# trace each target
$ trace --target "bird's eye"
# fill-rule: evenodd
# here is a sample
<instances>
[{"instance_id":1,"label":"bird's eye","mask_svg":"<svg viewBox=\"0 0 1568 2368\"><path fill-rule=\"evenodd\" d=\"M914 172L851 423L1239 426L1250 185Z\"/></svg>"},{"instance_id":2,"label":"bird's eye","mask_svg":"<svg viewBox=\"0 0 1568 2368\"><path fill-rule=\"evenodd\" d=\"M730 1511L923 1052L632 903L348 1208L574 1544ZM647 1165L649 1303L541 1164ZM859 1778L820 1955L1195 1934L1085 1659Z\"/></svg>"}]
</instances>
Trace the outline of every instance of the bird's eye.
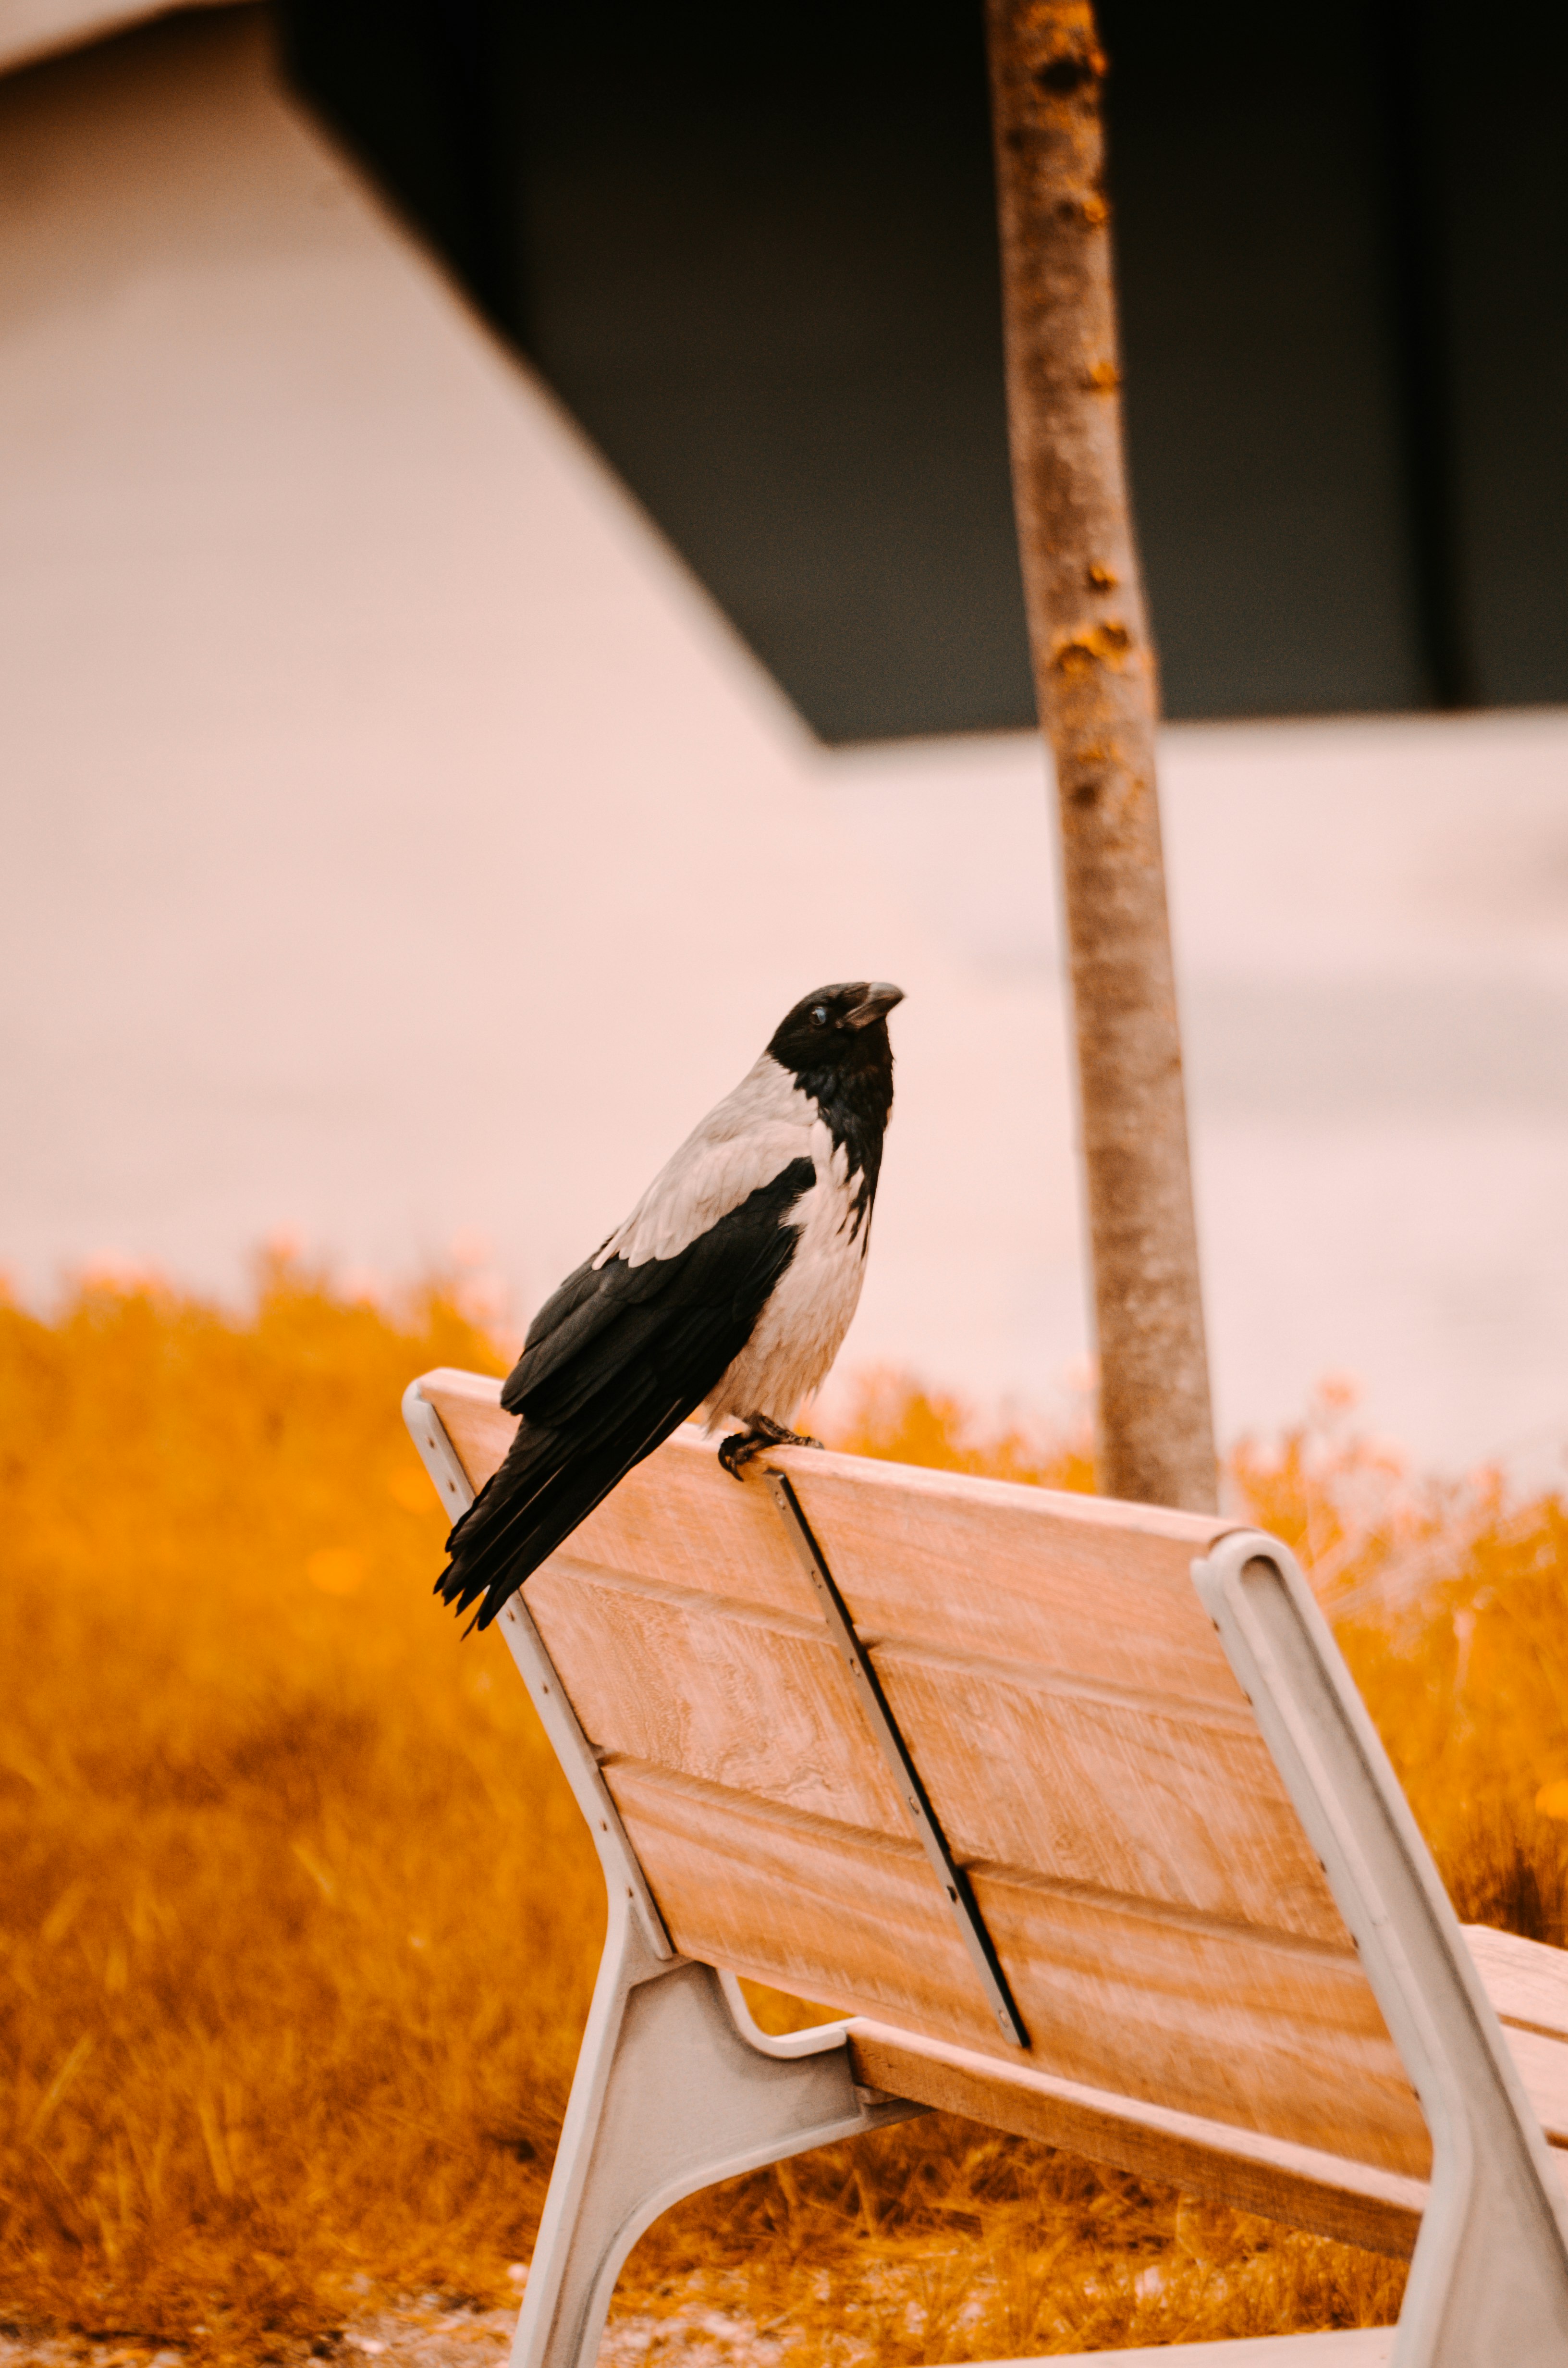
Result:
<instances>
[{"instance_id":1,"label":"bird's eye","mask_svg":"<svg viewBox=\"0 0 1568 2368\"><path fill-rule=\"evenodd\" d=\"M829 1015L826 1007L820 1004L812 1008L810 1016L811 1024L815 1028L823 1028L827 1025Z\"/></svg>"}]
</instances>

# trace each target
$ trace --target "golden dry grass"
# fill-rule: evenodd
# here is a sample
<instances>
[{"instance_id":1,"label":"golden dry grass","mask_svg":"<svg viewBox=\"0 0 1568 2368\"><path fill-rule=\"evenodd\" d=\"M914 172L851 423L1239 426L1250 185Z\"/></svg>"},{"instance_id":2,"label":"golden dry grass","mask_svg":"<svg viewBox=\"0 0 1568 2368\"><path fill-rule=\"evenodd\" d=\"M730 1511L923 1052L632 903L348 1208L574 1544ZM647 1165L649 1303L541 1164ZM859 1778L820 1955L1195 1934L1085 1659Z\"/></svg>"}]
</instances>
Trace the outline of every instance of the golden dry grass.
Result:
<instances>
[{"instance_id":1,"label":"golden dry grass","mask_svg":"<svg viewBox=\"0 0 1568 2368\"><path fill-rule=\"evenodd\" d=\"M575 1812L497 1647L467 1648L428 1600L444 1523L395 1414L405 1380L430 1361L494 1363L492 1349L438 1299L398 1323L276 1273L249 1324L172 1298L89 1291L52 1326L5 1311L0 1410L5 1512L3 1811L6 2162L0 2293L11 2316L198 2340L217 2356L253 2356L271 2331L313 2332L342 2312L354 2277L492 2294L526 2243L589 1987L601 1886Z\"/></svg>"},{"instance_id":2,"label":"golden dry grass","mask_svg":"<svg viewBox=\"0 0 1568 2368\"><path fill-rule=\"evenodd\" d=\"M460 1634L429 1597L443 1523L396 1414L405 1380L435 1361L496 1367L493 1348L438 1292L396 1314L345 1302L301 1272L274 1266L245 1318L153 1290L84 1289L51 1324L0 1304L0 1472L5 1691L0 1716L1 2317L247 2362L292 2355L379 2291L508 2300L507 2265L528 2256L596 1961L603 1907L593 1853L501 1645ZM699 2294L792 2335L792 2363L868 2356L910 2364L1381 2319L1398 2308L1396 2268L936 2116L691 2198L642 2240L621 2283L625 2304L672 2313ZM1345 1640L1463 1911L1563 1941L1564 1827L1536 1805L1568 1807L1568 1620L1562 1601L1566 1516L1555 1499L1510 1512L1494 1486L1428 1497L1316 1422L1271 1455L1243 1451L1232 1484L1259 1519L1301 1545L1345 1611ZM1092 1477L1085 1446L1013 1428L974 1436L959 1405L886 1378L869 1386L841 1444L1077 1486Z\"/></svg>"}]
</instances>

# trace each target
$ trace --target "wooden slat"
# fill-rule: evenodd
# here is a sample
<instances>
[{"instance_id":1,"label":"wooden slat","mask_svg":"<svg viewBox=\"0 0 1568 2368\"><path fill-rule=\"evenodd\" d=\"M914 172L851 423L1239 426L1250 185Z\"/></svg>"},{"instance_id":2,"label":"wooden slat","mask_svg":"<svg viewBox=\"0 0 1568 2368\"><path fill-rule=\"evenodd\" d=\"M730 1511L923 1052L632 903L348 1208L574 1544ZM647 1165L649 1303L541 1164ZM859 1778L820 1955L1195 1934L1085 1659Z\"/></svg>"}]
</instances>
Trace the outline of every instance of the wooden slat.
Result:
<instances>
[{"instance_id":1,"label":"wooden slat","mask_svg":"<svg viewBox=\"0 0 1568 2368\"><path fill-rule=\"evenodd\" d=\"M1483 1926L1466 1926L1465 1937L1495 2010L1504 2022L1568 2040L1568 1952Z\"/></svg>"},{"instance_id":2,"label":"wooden slat","mask_svg":"<svg viewBox=\"0 0 1568 2368\"><path fill-rule=\"evenodd\" d=\"M1233 1524L1196 1516L858 1459L792 1451L775 1459L788 1473L859 1632L869 1642L887 1636L1006 1662L1019 1660L1110 1687L1245 1710L1244 1698L1191 1585L1190 1564Z\"/></svg>"},{"instance_id":3,"label":"wooden slat","mask_svg":"<svg viewBox=\"0 0 1568 2368\"><path fill-rule=\"evenodd\" d=\"M1346 2152L1401 2171L1424 2176L1431 2155L1426 2125L1357 1956L1195 1918L1188 1925L1088 1894L1066 1896L1004 1870L974 1869L971 1874L977 1900L1017 1997L1040 2058L1068 2077L1134 2093L1324 2150Z\"/></svg>"},{"instance_id":4,"label":"wooden slat","mask_svg":"<svg viewBox=\"0 0 1568 2368\"><path fill-rule=\"evenodd\" d=\"M909 1826L891 1777L865 1726L849 1678L818 1616L807 1620L699 1593L619 1578L558 1554L529 1582L527 1602L585 1731L596 1747L848 1825L903 1838Z\"/></svg>"},{"instance_id":5,"label":"wooden slat","mask_svg":"<svg viewBox=\"0 0 1568 2368\"><path fill-rule=\"evenodd\" d=\"M891 1635L1006 1660L1022 1657L1090 1680L1234 1707L1244 1701L1190 1586L1189 1563L1231 1525L1212 1519L799 1449L771 1458L789 1473L863 1636ZM574 1536L574 1556L613 1570L809 1616L811 1595L758 1474L740 1487L719 1468L713 1443L687 1426L625 1479ZM515 1427L497 1406L499 1383L444 1370L422 1380L476 1486L496 1467Z\"/></svg>"},{"instance_id":6,"label":"wooden slat","mask_svg":"<svg viewBox=\"0 0 1568 2368\"><path fill-rule=\"evenodd\" d=\"M1562 2040L1505 2023L1504 2034L1529 2100L1550 2141L1568 2147L1568 2046Z\"/></svg>"},{"instance_id":7,"label":"wooden slat","mask_svg":"<svg viewBox=\"0 0 1568 2368\"><path fill-rule=\"evenodd\" d=\"M1335 2239L1399 2256L1410 2253L1427 2193L1424 2181L1111 2092L1061 2079L1030 2065L1009 2063L858 2018L851 2022L850 2044L858 2077L870 2086L1065 2148L1138 2176L1165 2181ZM1568 2140L1562 2128L1568 2044L1505 2026L1512 2055L1552 2146L1552 2167L1568 2196ZM1489 1943L1515 1939L1472 1927L1466 1931L1479 1966L1511 1952L1490 1950ZM1531 1967L1537 1979L1554 1982L1561 1967ZM1492 2001L1500 2010L1507 1995L1505 1984Z\"/></svg>"},{"instance_id":8,"label":"wooden slat","mask_svg":"<svg viewBox=\"0 0 1568 2368\"><path fill-rule=\"evenodd\" d=\"M677 1918L671 1935L682 1951L847 2011L885 2009L930 2031L955 2021L966 2041L990 2044L995 2035L968 1958L918 1844L907 1836L858 1831L631 1760L605 1760L604 1775L664 1914Z\"/></svg>"},{"instance_id":9,"label":"wooden slat","mask_svg":"<svg viewBox=\"0 0 1568 2368\"><path fill-rule=\"evenodd\" d=\"M1425 2181L1053 2077L1028 2066L1009 2066L859 2017L850 2023L849 2044L857 2078L871 2087L1059 2147L1144 2179L1168 2184L1330 2237L1403 2259L1411 2254L1427 2192Z\"/></svg>"},{"instance_id":10,"label":"wooden slat","mask_svg":"<svg viewBox=\"0 0 1568 2368\"><path fill-rule=\"evenodd\" d=\"M1430 2157L1425 2127L1356 1958L1237 1927L1141 1911L1125 1903L983 1865L971 1871L977 1898L1032 2040L1027 2059L1058 2075L1423 2177ZM853 1831L634 1762L608 1760L604 1774L677 1948L785 1989L995 2056L1003 2046L916 1845Z\"/></svg>"},{"instance_id":11,"label":"wooden slat","mask_svg":"<svg viewBox=\"0 0 1568 2368\"><path fill-rule=\"evenodd\" d=\"M1568 1952L1483 1926L1460 1928L1532 2105L1549 2139L1558 2147L1568 2147Z\"/></svg>"},{"instance_id":12,"label":"wooden slat","mask_svg":"<svg viewBox=\"0 0 1568 2368\"><path fill-rule=\"evenodd\" d=\"M1250 1712L1110 1695L1056 1682L1046 1673L955 1655L937 1655L899 1643L878 1645L872 1656L895 1718L915 1759L949 1845L962 1861L993 1860L1128 1896L1309 1937L1347 1951L1348 1934Z\"/></svg>"}]
</instances>

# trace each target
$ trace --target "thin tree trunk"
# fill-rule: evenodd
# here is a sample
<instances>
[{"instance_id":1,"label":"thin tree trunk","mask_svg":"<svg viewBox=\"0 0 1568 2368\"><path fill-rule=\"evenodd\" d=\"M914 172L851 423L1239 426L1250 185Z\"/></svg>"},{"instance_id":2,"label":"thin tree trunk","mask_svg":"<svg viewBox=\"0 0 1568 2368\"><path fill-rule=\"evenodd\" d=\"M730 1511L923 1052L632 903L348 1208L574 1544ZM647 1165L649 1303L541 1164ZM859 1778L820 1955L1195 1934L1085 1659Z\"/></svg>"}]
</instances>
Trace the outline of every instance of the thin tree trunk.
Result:
<instances>
[{"instance_id":1,"label":"thin tree trunk","mask_svg":"<svg viewBox=\"0 0 1568 2368\"><path fill-rule=\"evenodd\" d=\"M1104 191L1101 89L1105 68L1089 0L988 0L1013 474L1039 710L1055 756L1099 1362L1101 1485L1118 1497L1209 1510L1215 1505L1215 1465L1180 1054L1155 781L1156 665L1146 620L1125 483L1109 217Z\"/></svg>"}]
</instances>

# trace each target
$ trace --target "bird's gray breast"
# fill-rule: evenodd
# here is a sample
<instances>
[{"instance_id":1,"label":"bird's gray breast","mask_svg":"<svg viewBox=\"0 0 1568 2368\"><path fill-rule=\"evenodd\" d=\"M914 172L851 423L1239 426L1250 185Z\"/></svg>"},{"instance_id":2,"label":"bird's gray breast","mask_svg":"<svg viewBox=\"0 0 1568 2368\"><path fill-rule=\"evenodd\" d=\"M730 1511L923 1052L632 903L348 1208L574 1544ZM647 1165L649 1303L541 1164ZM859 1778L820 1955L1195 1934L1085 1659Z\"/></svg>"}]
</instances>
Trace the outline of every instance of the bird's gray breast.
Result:
<instances>
[{"instance_id":1,"label":"bird's gray breast","mask_svg":"<svg viewBox=\"0 0 1568 2368\"><path fill-rule=\"evenodd\" d=\"M749 1339L708 1401L710 1423L733 1413L746 1420L758 1412L789 1425L802 1398L817 1390L834 1361L855 1313L863 1282L869 1226L856 1221L860 1177L850 1173L845 1147L818 1119L810 1131L815 1178L786 1220L799 1230L795 1252L760 1315Z\"/></svg>"}]
</instances>

